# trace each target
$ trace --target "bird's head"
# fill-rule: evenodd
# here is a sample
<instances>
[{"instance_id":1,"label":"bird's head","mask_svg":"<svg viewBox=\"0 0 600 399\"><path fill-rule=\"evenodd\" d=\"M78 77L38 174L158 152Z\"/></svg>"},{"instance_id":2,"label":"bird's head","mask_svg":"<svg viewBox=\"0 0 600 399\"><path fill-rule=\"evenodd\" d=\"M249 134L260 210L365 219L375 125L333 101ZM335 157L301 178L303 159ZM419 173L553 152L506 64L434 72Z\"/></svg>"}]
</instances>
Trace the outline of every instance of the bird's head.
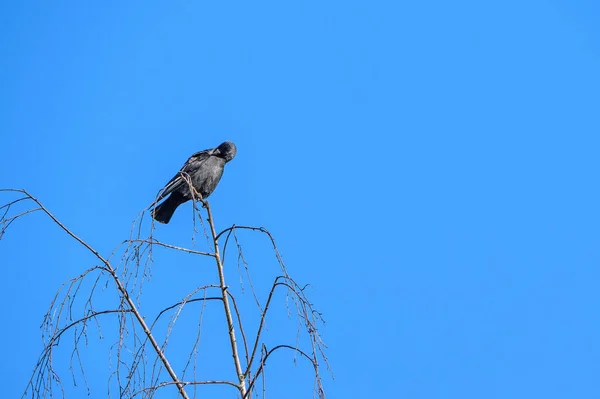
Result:
<instances>
[{"instance_id":1,"label":"bird's head","mask_svg":"<svg viewBox=\"0 0 600 399\"><path fill-rule=\"evenodd\" d=\"M237 150L235 144L232 142L226 141L221 144L215 149L213 151L212 155L222 158L227 162L231 161L235 157Z\"/></svg>"}]
</instances>

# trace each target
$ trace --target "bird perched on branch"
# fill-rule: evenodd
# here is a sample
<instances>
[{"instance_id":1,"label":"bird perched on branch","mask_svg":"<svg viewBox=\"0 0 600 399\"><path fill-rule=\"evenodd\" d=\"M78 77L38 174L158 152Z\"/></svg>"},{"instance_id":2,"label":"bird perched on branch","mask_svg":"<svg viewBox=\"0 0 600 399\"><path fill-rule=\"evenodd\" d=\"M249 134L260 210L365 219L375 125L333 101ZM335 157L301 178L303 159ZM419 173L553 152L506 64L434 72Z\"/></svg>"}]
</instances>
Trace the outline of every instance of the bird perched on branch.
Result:
<instances>
[{"instance_id":1,"label":"bird perched on branch","mask_svg":"<svg viewBox=\"0 0 600 399\"><path fill-rule=\"evenodd\" d=\"M155 203L157 203L168 195L170 196L153 210L152 216L155 220L161 223L167 224L178 206L192 199L205 199L214 191L222 176L225 164L230 161L235 157L237 150L235 144L228 141L223 143L216 148L202 151L193 154L179 171L166 185L158 194ZM195 192L189 190L192 186Z\"/></svg>"}]
</instances>

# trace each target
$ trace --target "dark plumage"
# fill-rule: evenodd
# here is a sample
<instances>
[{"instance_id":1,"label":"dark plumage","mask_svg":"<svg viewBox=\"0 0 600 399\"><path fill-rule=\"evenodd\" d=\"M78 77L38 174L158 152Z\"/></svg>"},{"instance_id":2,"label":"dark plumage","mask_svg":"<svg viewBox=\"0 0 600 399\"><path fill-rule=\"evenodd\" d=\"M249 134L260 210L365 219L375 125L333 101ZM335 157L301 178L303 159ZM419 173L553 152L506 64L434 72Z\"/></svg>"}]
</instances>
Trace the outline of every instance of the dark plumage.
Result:
<instances>
[{"instance_id":1,"label":"dark plumage","mask_svg":"<svg viewBox=\"0 0 600 399\"><path fill-rule=\"evenodd\" d=\"M155 203L169 195L169 197L159 205L155 209L152 216L157 221L164 224L168 223L177 207L193 198L189 185L190 181L195 190L205 199L214 191L222 176L225 164L234 158L236 154L236 146L231 142L224 142L216 148L198 152L192 155L181 169L166 185L158 194ZM193 195L197 198L197 193Z\"/></svg>"}]
</instances>

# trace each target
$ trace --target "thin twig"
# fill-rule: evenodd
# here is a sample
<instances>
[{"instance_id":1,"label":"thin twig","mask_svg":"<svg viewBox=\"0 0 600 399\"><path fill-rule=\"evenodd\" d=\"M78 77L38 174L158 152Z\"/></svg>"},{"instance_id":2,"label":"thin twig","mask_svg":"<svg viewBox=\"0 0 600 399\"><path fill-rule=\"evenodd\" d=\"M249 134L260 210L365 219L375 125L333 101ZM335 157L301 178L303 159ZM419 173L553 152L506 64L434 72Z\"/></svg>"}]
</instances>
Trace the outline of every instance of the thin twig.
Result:
<instances>
[{"instance_id":1,"label":"thin twig","mask_svg":"<svg viewBox=\"0 0 600 399\"><path fill-rule=\"evenodd\" d=\"M169 244L163 243L155 239L134 239L132 240L128 240L125 242L131 242L146 243L154 245L158 245L163 247L180 251L192 254L214 257L214 254L206 252L194 250Z\"/></svg>"}]
</instances>

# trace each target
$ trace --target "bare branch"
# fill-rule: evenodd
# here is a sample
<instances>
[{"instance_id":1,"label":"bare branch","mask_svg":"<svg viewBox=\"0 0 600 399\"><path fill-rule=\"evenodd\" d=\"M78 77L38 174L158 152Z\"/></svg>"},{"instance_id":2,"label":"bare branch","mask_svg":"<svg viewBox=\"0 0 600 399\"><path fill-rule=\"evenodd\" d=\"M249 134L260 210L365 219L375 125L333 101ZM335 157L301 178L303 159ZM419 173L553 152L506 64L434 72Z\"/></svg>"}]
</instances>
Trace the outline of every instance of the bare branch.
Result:
<instances>
[{"instance_id":1,"label":"bare branch","mask_svg":"<svg viewBox=\"0 0 600 399\"><path fill-rule=\"evenodd\" d=\"M249 360L248 355L248 349L247 342L243 326L242 325L241 316L238 309L236 300L232 293L228 291L229 292L227 292L232 301L237 318L239 327L240 327L240 332L241 332L244 345L245 351L246 362L248 363Z\"/></svg>"},{"instance_id":2,"label":"bare branch","mask_svg":"<svg viewBox=\"0 0 600 399\"><path fill-rule=\"evenodd\" d=\"M214 257L215 255L211 253L194 250L186 248L163 243L155 239L148 239L144 240L138 239L134 239L132 240L128 240L123 242L132 243L136 242L141 243L146 243L154 245L158 245L167 248L192 254Z\"/></svg>"},{"instance_id":3,"label":"bare branch","mask_svg":"<svg viewBox=\"0 0 600 399\"><path fill-rule=\"evenodd\" d=\"M245 374L249 372L252 366L252 363L255 357L256 351L258 347L262 330L267 313L275 290L277 286L284 284L277 282L282 278L286 278L284 275L276 277L271 289L263 311L261 317L258 330L257 330L255 342L248 363Z\"/></svg>"},{"instance_id":4,"label":"bare branch","mask_svg":"<svg viewBox=\"0 0 600 399\"><path fill-rule=\"evenodd\" d=\"M1 191L9 191L18 192L23 194L38 205L40 209L56 223L59 227L93 254L105 265L108 272L112 277L118 289L134 314L137 320L169 374L178 387L180 394L185 399L189 399L175 372L169 363L163 352L153 336L144 319L138 310L137 307L131 298L128 291L124 286L109 262L103 257L92 247L76 235L64 225L35 198L25 190L13 189L4 189Z\"/></svg>"},{"instance_id":5,"label":"bare branch","mask_svg":"<svg viewBox=\"0 0 600 399\"><path fill-rule=\"evenodd\" d=\"M268 351L261 361L261 363L254 377L250 383L248 387L248 392L250 392L254 385L257 379L261 374L264 370L265 365L266 367L266 362L270 355L279 349L289 349L298 353L310 361L314 368L317 376L319 375L318 370L318 364L307 354L303 351L297 348L287 345L278 345ZM318 392L320 398L324 398L324 392L320 383L320 378L318 378L319 383L318 384L319 387ZM243 395L242 399L246 399L247 395Z\"/></svg>"},{"instance_id":6,"label":"bare branch","mask_svg":"<svg viewBox=\"0 0 600 399\"><path fill-rule=\"evenodd\" d=\"M301 286L290 277L271 233L263 227L239 226L233 225L217 234L210 206L193 187L189 176L182 176L190 186L194 215L194 230L192 242L196 233L196 215L202 224L208 245L206 252L161 242L153 237L154 220L150 220L150 233L148 237L141 236L145 210L139 213L132 226L129 239L120 243L107 259L71 231L25 190L0 188L0 192L14 192L23 196L0 207L0 237L12 222L30 213L41 211L71 237L95 256L100 263L62 285L52 300L41 327L45 345L24 394L31 388L33 396L55 397L56 385L65 397L63 382L53 367L53 351L67 331L72 331L72 349L69 366L74 386L81 385L90 393L80 354L80 346L88 343L89 323L98 328L98 336L103 337L98 316L114 314L117 322L118 338L110 347L111 372L108 381L109 398L115 379L119 389L118 396L124 398L142 397L152 398L158 389L175 386L183 399L189 398L184 387L191 386L195 397L196 388L205 385L227 385L237 388L242 399L253 397L251 391L262 384L263 394L266 386L265 371L267 360L278 349L290 349L294 355L308 359L315 370L315 393L322 399L324 394L319 373L319 361L323 360L328 367L318 326L323 321L321 313L314 309L306 294L308 285ZM151 277L153 245L194 255L213 257L220 282L196 288L181 300L160 310L148 324L138 309L142 294L142 284ZM196 380L196 369L204 310L207 303L214 300L222 301L237 381L217 380ZM274 279L265 302L261 303L255 291L250 274L250 265L244 256L241 242L235 233L239 230L262 233L268 236L282 273ZM244 292L244 272L249 282L253 296L259 310L256 335L250 338L250 349L236 298L225 281L224 263L230 237L235 241L242 296ZM165 353L170 337L183 310L192 303L202 303L195 341L187 357L187 362L179 369L180 379L168 361ZM299 326L295 345L280 344L268 351L263 341L267 314L274 309L273 300L278 287L285 287L288 316L293 309ZM96 305L102 302L95 296L114 284L119 297L114 309L97 309ZM237 326L241 334L245 358L243 368L235 330ZM34 202L36 206L13 215L16 204ZM298 347L301 332L307 333L310 350ZM157 324L166 314L170 314L168 324L158 329ZM185 378L188 367L193 364L193 378ZM208 223L204 223L202 208L196 206L196 201L202 203ZM219 295L206 296L212 288L219 290ZM221 251L218 240L225 235L225 240ZM259 347L263 348L258 366L257 354ZM165 381L164 370L169 374L171 381ZM120 260L113 261L118 250ZM94 271L100 272L95 276L89 276ZM80 308L84 314L77 314Z\"/></svg>"},{"instance_id":7,"label":"bare branch","mask_svg":"<svg viewBox=\"0 0 600 399\"><path fill-rule=\"evenodd\" d=\"M219 278L221 287L224 307L228 328L232 353L236 374L239 380L239 388L242 396L246 396L246 388L245 375L242 371L241 364L238 352L234 326L228 299L227 292L228 288L225 283L224 270L220 255L218 241L218 237L216 233L211 210L207 201L202 200L203 204L206 209L208 216L208 220L213 240L215 259L219 274Z\"/></svg>"}]
</instances>

